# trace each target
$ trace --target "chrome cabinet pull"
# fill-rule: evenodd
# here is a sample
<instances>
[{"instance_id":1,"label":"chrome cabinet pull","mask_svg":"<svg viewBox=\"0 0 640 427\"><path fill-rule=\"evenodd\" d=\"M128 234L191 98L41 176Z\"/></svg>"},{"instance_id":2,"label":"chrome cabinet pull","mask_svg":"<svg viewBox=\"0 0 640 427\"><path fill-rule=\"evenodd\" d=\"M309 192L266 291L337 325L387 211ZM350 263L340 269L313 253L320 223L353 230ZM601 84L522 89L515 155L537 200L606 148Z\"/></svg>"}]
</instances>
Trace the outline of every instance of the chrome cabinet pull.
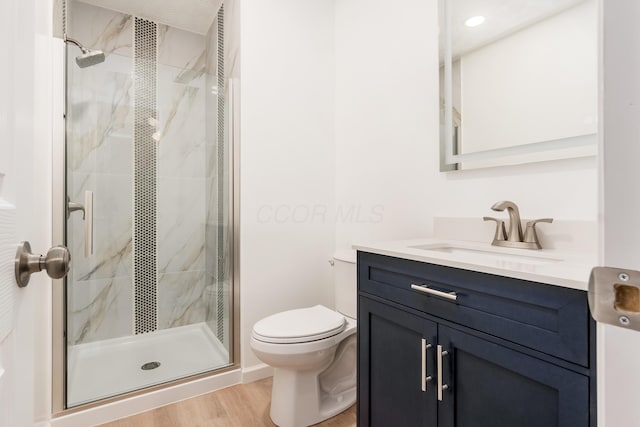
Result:
<instances>
[{"instance_id":1,"label":"chrome cabinet pull","mask_svg":"<svg viewBox=\"0 0 640 427\"><path fill-rule=\"evenodd\" d=\"M85 245L85 256L88 257L93 255L93 191L85 191L85 200L84 207L85 219L84 223Z\"/></svg>"},{"instance_id":2,"label":"chrome cabinet pull","mask_svg":"<svg viewBox=\"0 0 640 427\"><path fill-rule=\"evenodd\" d=\"M432 378L431 376L427 376L427 365L426 367L427 359L427 350L433 346L425 341L427 340L423 338L421 341L421 356L422 354L421 363L421 390L426 393L427 389L427 382L431 382Z\"/></svg>"},{"instance_id":3,"label":"chrome cabinet pull","mask_svg":"<svg viewBox=\"0 0 640 427\"><path fill-rule=\"evenodd\" d=\"M453 301L457 301L457 294L454 292L446 292L440 291L430 288L424 285L411 284L411 289L417 290L425 293L443 298Z\"/></svg>"},{"instance_id":4,"label":"chrome cabinet pull","mask_svg":"<svg viewBox=\"0 0 640 427\"><path fill-rule=\"evenodd\" d=\"M438 401L443 401L443 390L446 390L450 387L446 384L443 384L443 363L442 358L447 355L448 355L448 351L443 351L442 345L437 345L437 365L438 389L437 391Z\"/></svg>"}]
</instances>

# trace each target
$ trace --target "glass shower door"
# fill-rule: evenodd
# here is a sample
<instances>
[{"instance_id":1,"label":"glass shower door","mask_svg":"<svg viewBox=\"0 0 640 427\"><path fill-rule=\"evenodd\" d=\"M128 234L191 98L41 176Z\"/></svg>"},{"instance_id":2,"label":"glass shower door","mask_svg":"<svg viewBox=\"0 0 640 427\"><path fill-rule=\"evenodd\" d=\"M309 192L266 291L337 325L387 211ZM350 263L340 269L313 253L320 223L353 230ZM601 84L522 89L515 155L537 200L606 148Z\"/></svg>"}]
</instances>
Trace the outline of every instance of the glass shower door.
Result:
<instances>
[{"instance_id":1,"label":"glass shower door","mask_svg":"<svg viewBox=\"0 0 640 427\"><path fill-rule=\"evenodd\" d=\"M83 69L75 64L76 47L67 47L66 118L66 194L67 204L66 243L72 253L72 266L66 282L66 407L72 407L230 365L232 257L230 170L228 166L229 142L224 129L224 86L218 63L221 47L215 21L209 34L204 36L79 2L73 2L75 22L83 15L93 22L70 26L80 40L99 40L93 47L106 51L106 62Z\"/></svg>"}]
</instances>

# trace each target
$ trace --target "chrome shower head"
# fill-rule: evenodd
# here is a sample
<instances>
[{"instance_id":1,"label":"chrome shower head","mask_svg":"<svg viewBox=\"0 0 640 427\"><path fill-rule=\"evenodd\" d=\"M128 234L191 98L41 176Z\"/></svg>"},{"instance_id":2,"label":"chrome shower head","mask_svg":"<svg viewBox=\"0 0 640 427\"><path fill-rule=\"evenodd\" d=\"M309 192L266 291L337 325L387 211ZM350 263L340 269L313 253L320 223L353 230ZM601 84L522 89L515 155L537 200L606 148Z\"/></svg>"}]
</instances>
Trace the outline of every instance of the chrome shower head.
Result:
<instances>
[{"instance_id":1,"label":"chrome shower head","mask_svg":"<svg viewBox=\"0 0 640 427\"><path fill-rule=\"evenodd\" d=\"M81 55L75 58L77 64L80 68L84 68L101 63L105 61L105 55L102 51L98 50L88 50Z\"/></svg>"},{"instance_id":2,"label":"chrome shower head","mask_svg":"<svg viewBox=\"0 0 640 427\"><path fill-rule=\"evenodd\" d=\"M101 63L105 61L105 55L102 51L98 50L92 50L87 48L75 40L70 38L66 38L66 42L73 44L80 48L82 54L75 59L77 64L80 68L84 68Z\"/></svg>"}]
</instances>

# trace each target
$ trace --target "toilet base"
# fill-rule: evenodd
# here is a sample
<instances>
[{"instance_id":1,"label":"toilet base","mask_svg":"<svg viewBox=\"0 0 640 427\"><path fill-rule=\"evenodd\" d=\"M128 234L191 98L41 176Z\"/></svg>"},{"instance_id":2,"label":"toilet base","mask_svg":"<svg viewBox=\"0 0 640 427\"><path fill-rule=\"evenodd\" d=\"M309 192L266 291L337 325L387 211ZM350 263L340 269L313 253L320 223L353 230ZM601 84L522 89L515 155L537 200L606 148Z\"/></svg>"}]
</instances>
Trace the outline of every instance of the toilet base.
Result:
<instances>
[{"instance_id":1,"label":"toilet base","mask_svg":"<svg viewBox=\"0 0 640 427\"><path fill-rule=\"evenodd\" d=\"M356 386L335 395L324 393L318 385L318 372L298 372L279 369L275 369L274 375L270 416L275 425L282 427L299 427L308 426L319 423L344 411L353 405L356 401Z\"/></svg>"},{"instance_id":2,"label":"toilet base","mask_svg":"<svg viewBox=\"0 0 640 427\"><path fill-rule=\"evenodd\" d=\"M274 372L270 415L273 422L280 427L299 427L308 426L319 423L340 413L352 406L356 401L356 380L355 376L356 350L356 336L352 335L341 342L327 365L313 370L301 371L279 368L275 368Z\"/></svg>"}]
</instances>

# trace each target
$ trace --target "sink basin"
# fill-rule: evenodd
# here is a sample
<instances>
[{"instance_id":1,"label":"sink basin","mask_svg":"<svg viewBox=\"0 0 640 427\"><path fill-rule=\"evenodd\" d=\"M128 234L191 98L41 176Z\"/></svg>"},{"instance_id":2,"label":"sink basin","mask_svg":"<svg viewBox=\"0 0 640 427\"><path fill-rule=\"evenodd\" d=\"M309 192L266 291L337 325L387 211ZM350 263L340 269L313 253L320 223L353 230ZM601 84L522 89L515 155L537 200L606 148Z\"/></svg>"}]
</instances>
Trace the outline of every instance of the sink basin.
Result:
<instances>
[{"instance_id":1,"label":"sink basin","mask_svg":"<svg viewBox=\"0 0 640 427\"><path fill-rule=\"evenodd\" d=\"M543 265L562 261L562 260L543 256L526 254L509 253L499 249L493 250L489 248L485 249L452 245L436 245L432 244L428 245L410 246L410 248L433 252L449 254L454 255L458 258L467 262L472 262L482 264L488 264L493 265L498 264L515 263L533 266L538 265Z\"/></svg>"}]
</instances>

